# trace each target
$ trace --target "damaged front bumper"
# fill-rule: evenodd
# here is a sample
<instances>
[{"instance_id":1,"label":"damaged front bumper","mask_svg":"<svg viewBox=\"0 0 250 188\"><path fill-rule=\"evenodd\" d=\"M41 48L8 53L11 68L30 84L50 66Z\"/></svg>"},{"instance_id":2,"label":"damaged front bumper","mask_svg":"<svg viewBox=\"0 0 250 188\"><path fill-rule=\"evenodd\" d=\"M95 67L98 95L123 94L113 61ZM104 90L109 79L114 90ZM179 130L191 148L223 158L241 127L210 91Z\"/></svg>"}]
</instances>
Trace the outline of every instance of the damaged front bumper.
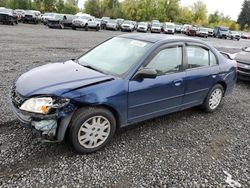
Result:
<instances>
[{"instance_id":1,"label":"damaged front bumper","mask_svg":"<svg viewBox=\"0 0 250 188\"><path fill-rule=\"evenodd\" d=\"M71 120L73 113L75 109L74 106L70 104L71 106L66 108L58 109L53 113L51 114L39 114L35 113L27 112L21 110L11 102L12 109L14 113L20 122L22 127L28 128L32 129L32 132L35 133L36 137L40 140L46 142L59 142L63 141L67 128Z\"/></svg>"}]
</instances>

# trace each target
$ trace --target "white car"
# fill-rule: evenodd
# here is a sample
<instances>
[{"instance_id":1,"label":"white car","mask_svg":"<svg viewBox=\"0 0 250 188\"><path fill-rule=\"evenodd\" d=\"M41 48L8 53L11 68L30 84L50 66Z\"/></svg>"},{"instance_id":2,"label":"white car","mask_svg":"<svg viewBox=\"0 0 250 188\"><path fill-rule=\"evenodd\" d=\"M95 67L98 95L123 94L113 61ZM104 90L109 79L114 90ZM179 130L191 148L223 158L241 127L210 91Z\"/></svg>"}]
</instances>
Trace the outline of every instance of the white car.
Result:
<instances>
[{"instance_id":1,"label":"white car","mask_svg":"<svg viewBox=\"0 0 250 188\"><path fill-rule=\"evenodd\" d=\"M130 32L134 31L135 27L135 25L134 25L133 21L126 20L126 22L125 20L121 26L121 31L130 31Z\"/></svg>"},{"instance_id":2,"label":"white car","mask_svg":"<svg viewBox=\"0 0 250 188\"><path fill-rule=\"evenodd\" d=\"M87 32L89 28L96 29L96 31L99 31L100 29L100 22L95 20L96 19L92 16L86 15L82 14L84 15L79 15L74 19L72 21L72 29L75 30L77 29L75 28L85 28L85 29Z\"/></svg>"},{"instance_id":3,"label":"white car","mask_svg":"<svg viewBox=\"0 0 250 188\"><path fill-rule=\"evenodd\" d=\"M165 24L164 22L163 28L163 32L169 34L174 34L175 32L175 24L174 23L166 22Z\"/></svg>"},{"instance_id":4,"label":"white car","mask_svg":"<svg viewBox=\"0 0 250 188\"><path fill-rule=\"evenodd\" d=\"M162 27L161 28L162 24L160 23L153 23L151 27L151 33L161 33Z\"/></svg>"},{"instance_id":5,"label":"white car","mask_svg":"<svg viewBox=\"0 0 250 188\"><path fill-rule=\"evenodd\" d=\"M204 37L207 38L208 36L208 28L203 28L203 27L199 29L196 33L196 35L200 37Z\"/></svg>"},{"instance_id":6,"label":"white car","mask_svg":"<svg viewBox=\"0 0 250 188\"><path fill-rule=\"evenodd\" d=\"M148 23L144 22L140 22L137 27L137 32L147 32L148 28Z\"/></svg>"},{"instance_id":7,"label":"white car","mask_svg":"<svg viewBox=\"0 0 250 188\"><path fill-rule=\"evenodd\" d=\"M41 22L45 24L43 25L46 25L48 21L48 19L53 19L55 14L56 13L44 13L41 18Z\"/></svg>"},{"instance_id":8,"label":"white car","mask_svg":"<svg viewBox=\"0 0 250 188\"><path fill-rule=\"evenodd\" d=\"M119 28L118 21L116 20L111 19L107 21L109 22L106 23L106 29L109 30L118 30Z\"/></svg>"}]
</instances>

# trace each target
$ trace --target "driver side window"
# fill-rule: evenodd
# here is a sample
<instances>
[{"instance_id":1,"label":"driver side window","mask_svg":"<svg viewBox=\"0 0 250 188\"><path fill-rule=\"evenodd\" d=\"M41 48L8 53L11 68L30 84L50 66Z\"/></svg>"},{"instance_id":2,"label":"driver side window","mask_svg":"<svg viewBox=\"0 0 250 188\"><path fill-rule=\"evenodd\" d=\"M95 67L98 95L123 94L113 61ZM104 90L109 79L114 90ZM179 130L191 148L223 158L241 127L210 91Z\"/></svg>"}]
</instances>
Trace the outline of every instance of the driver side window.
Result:
<instances>
[{"instance_id":1,"label":"driver side window","mask_svg":"<svg viewBox=\"0 0 250 188\"><path fill-rule=\"evenodd\" d=\"M154 69L158 72L158 75L168 74L169 73L173 73L181 71L182 63L182 47L178 46L174 47L172 47L164 49L157 54L151 61L149 64L147 64L145 68L149 68Z\"/></svg>"}]
</instances>

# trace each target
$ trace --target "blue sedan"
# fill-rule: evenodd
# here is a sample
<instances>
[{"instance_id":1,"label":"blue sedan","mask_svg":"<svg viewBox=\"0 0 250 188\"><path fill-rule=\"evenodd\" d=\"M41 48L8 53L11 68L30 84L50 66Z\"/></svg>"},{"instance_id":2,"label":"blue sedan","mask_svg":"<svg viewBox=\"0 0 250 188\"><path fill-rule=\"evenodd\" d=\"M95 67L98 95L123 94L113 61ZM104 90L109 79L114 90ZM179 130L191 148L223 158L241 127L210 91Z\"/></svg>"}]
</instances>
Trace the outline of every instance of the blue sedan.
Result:
<instances>
[{"instance_id":1,"label":"blue sedan","mask_svg":"<svg viewBox=\"0 0 250 188\"><path fill-rule=\"evenodd\" d=\"M25 73L14 81L11 92L12 109L23 126L28 127L37 133L38 138L45 141L56 142L62 141L66 136L75 151L82 154L96 151L104 147L111 139L117 129L128 125L196 106L200 106L207 112L213 112L218 109L223 98L233 90L237 77L236 62L218 52L215 48L200 40L182 37L148 34L125 34L108 40L92 49L77 59L64 62L49 64L35 68Z\"/></svg>"}]
</instances>

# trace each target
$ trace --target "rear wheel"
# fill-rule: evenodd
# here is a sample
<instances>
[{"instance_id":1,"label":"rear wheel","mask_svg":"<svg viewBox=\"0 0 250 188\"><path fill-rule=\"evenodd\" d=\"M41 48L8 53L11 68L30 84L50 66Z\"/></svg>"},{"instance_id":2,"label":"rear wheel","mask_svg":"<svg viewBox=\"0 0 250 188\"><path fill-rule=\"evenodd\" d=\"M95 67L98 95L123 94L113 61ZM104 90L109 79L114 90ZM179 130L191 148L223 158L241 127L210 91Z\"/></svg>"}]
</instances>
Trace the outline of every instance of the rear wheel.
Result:
<instances>
[{"instance_id":1,"label":"rear wheel","mask_svg":"<svg viewBox=\"0 0 250 188\"><path fill-rule=\"evenodd\" d=\"M86 24L85 27L85 31L88 31L88 24Z\"/></svg>"},{"instance_id":2,"label":"rear wheel","mask_svg":"<svg viewBox=\"0 0 250 188\"><path fill-rule=\"evenodd\" d=\"M100 30L100 26L98 24L96 27L96 31L99 31Z\"/></svg>"},{"instance_id":3,"label":"rear wheel","mask_svg":"<svg viewBox=\"0 0 250 188\"><path fill-rule=\"evenodd\" d=\"M91 107L87 108L78 109L72 118L72 120L69 129L69 141L71 145L76 152L81 154L94 152L102 148L107 144L108 144L115 132L116 126L116 121L114 116L111 112L104 108L98 108Z\"/></svg>"},{"instance_id":4,"label":"rear wheel","mask_svg":"<svg viewBox=\"0 0 250 188\"><path fill-rule=\"evenodd\" d=\"M71 27L73 28L71 29L76 30L76 27L74 26Z\"/></svg>"},{"instance_id":5,"label":"rear wheel","mask_svg":"<svg viewBox=\"0 0 250 188\"><path fill-rule=\"evenodd\" d=\"M216 84L210 91L208 94L208 95L203 105L204 110L207 112L213 112L217 110L223 98L224 94L224 89L221 84Z\"/></svg>"}]
</instances>

